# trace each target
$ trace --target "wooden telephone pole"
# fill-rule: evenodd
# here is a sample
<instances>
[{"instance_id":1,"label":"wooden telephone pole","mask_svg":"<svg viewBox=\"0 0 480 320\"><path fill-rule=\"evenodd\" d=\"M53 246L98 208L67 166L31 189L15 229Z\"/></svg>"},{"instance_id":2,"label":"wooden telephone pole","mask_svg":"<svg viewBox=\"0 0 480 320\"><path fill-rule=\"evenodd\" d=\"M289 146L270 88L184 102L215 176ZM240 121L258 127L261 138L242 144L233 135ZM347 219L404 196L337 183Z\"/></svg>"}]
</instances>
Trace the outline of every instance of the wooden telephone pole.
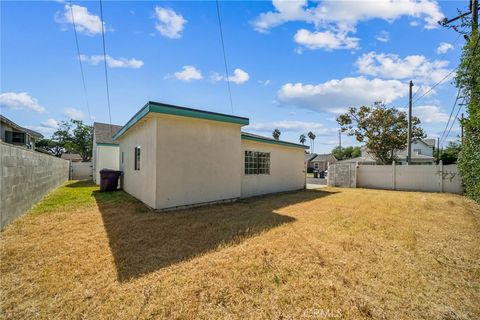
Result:
<instances>
[{"instance_id":1,"label":"wooden telephone pole","mask_svg":"<svg viewBox=\"0 0 480 320\"><path fill-rule=\"evenodd\" d=\"M412 80L409 83L409 98L408 119L408 135L407 140L408 138L407 145L407 164L411 164L411 152L412 132L412 89L414 85Z\"/></svg>"}]
</instances>

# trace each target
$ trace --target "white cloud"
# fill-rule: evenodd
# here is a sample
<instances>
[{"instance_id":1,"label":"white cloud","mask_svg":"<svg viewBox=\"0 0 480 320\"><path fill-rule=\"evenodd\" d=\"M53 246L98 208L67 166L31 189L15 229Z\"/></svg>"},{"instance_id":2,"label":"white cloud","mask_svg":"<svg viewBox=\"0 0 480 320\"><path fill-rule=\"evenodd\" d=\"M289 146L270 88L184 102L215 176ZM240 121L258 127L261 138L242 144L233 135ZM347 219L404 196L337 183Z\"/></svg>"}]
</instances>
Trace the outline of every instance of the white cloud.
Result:
<instances>
[{"instance_id":1,"label":"white cloud","mask_svg":"<svg viewBox=\"0 0 480 320\"><path fill-rule=\"evenodd\" d=\"M444 42L441 42L437 48L436 51L437 54L444 54L448 52L449 50L453 50L454 48L452 44Z\"/></svg>"},{"instance_id":2,"label":"white cloud","mask_svg":"<svg viewBox=\"0 0 480 320\"><path fill-rule=\"evenodd\" d=\"M27 128L34 131L41 133L44 137L48 137L52 135L52 134L57 130L52 128L43 126L24 126Z\"/></svg>"},{"instance_id":3,"label":"white cloud","mask_svg":"<svg viewBox=\"0 0 480 320\"><path fill-rule=\"evenodd\" d=\"M258 32L267 32L272 28L291 21L298 21L313 24L316 30L311 32L304 29L299 30L295 37L295 41L301 41L310 49L348 49L357 48L359 40L348 35L356 32L356 27L359 22L375 19L381 19L391 22L403 16L411 17L424 20L426 30L438 27L437 22L444 17L436 0L374 0L352 1L325 0L311 3L306 0L295 0L289 1L273 0L274 11L262 13L251 23Z\"/></svg>"},{"instance_id":4,"label":"white cloud","mask_svg":"<svg viewBox=\"0 0 480 320\"><path fill-rule=\"evenodd\" d=\"M203 78L203 77L200 70L199 70L193 66L187 65L188 66L183 66L182 71L175 72L174 75L178 80L184 81L188 82L194 80L199 80Z\"/></svg>"},{"instance_id":5,"label":"white cloud","mask_svg":"<svg viewBox=\"0 0 480 320\"><path fill-rule=\"evenodd\" d=\"M107 66L111 68L131 68L136 69L140 68L144 65L144 61L133 58L129 59L121 57L119 58L113 58L107 54L106 56ZM82 61L88 62L92 65L97 65L105 60L103 55L94 55L90 56L82 55L80 57Z\"/></svg>"},{"instance_id":6,"label":"white cloud","mask_svg":"<svg viewBox=\"0 0 480 320\"><path fill-rule=\"evenodd\" d=\"M445 112L438 106L434 105L423 105L419 106L413 106L413 115L418 117L422 123L444 123L448 121L449 115ZM398 108L404 111L408 110L405 108Z\"/></svg>"},{"instance_id":7,"label":"white cloud","mask_svg":"<svg viewBox=\"0 0 480 320\"><path fill-rule=\"evenodd\" d=\"M228 80L236 84L242 84L249 80L250 76L247 72L239 68L236 68L233 73L233 75L228 76ZM212 72L210 77L212 81L216 82L219 81L226 81L227 79L226 77L216 72Z\"/></svg>"},{"instance_id":8,"label":"white cloud","mask_svg":"<svg viewBox=\"0 0 480 320\"><path fill-rule=\"evenodd\" d=\"M56 120L52 118L49 119L45 121L41 122L41 125L47 128L56 129L58 128L59 124L60 123Z\"/></svg>"},{"instance_id":9,"label":"white cloud","mask_svg":"<svg viewBox=\"0 0 480 320\"><path fill-rule=\"evenodd\" d=\"M258 80L258 83L263 84L261 85L267 86L271 84L271 80L267 79L268 80Z\"/></svg>"},{"instance_id":10,"label":"white cloud","mask_svg":"<svg viewBox=\"0 0 480 320\"><path fill-rule=\"evenodd\" d=\"M157 6L155 8L155 16L157 20L155 27L158 32L165 37L169 38L174 39L180 38L185 24L187 21L181 14L177 14L174 10Z\"/></svg>"},{"instance_id":11,"label":"white cloud","mask_svg":"<svg viewBox=\"0 0 480 320\"><path fill-rule=\"evenodd\" d=\"M76 120L80 120L84 118L84 115L82 111L74 108L65 108L64 111L64 115L72 119Z\"/></svg>"},{"instance_id":12,"label":"white cloud","mask_svg":"<svg viewBox=\"0 0 480 320\"><path fill-rule=\"evenodd\" d=\"M14 92L8 92L0 94L0 105L4 106L10 109L17 110L26 109L40 113L46 112L45 108L39 104L38 100L30 95L26 92L22 92L18 93Z\"/></svg>"},{"instance_id":13,"label":"white cloud","mask_svg":"<svg viewBox=\"0 0 480 320\"><path fill-rule=\"evenodd\" d=\"M249 80L249 74L241 69L237 68L234 71L233 75L229 76L229 80L237 84L242 84Z\"/></svg>"},{"instance_id":14,"label":"white cloud","mask_svg":"<svg viewBox=\"0 0 480 320\"><path fill-rule=\"evenodd\" d=\"M431 83L440 81L452 71L447 68L449 62L444 60L437 60L431 61L422 55L415 55L407 56L403 59L397 55L371 52L362 55L357 59L356 64L358 68L358 72L361 74L393 79L413 79L422 83Z\"/></svg>"},{"instance_id":15,"label":"white cloud","mask_svg":"<svg viewBox=\"0 0 480 320\"><path fill-rule=\"evenodd\" d=\"M408 92L408 85L397 80L368 79L364 77L349 77L338 80L331 80L317 85L297 83L287 83L278 91L277 96L281 102L316 111L331 112L336 113L344 111L347 108L352 106L371 105L374 101L382 100L387 104L399 98L406 96Z\"/></svg>"},{"instance_id":16,"label":"white cloud","mask_svg":"<svg viewBox=\"0 0 480 320\"><path fill-rule=\"evenodd\" d=\"M301 29L297 31L294 37L295 42L307 48L312 50L319 49L324 49L330 51L336 49L354 49L358 48L359 38L351 37L347 36L347 31L342 31L334 32L329 30L324 32L317 31L313 32L305 29Z\"/></svg>"},{"instance_id":17,"label":"white cloud","mask_svg":"<svg viewBox=\"0 0 480 320\"><path fill-rule=\"evenodd\" d=\"M385 31L382 31L376 35L376 40L382 42L389 42L390 38L390 36L389 32Z\"/></svg>"},{"instance_id":18,"label":"white cloud","mask_svg":"<svg viewBox=\"0 0 480 320\"><path fill-rule=\"evenodd\" d=\"M64 5L64 13L57 13L55 17L55 22L63 24L73 24L72 13L73 10L74 20L77 32L79 32L91 36L98 34L102 32L102 22L99 16L93 14L89 12L87 8L77 5ZM107 29L103 21L104 27L104 31L111 31L111 29Z\"/></svg>"},{"instance_id":19,"label":"white cloud","mask_svg":"<svg viewBox=\"0 0 480 320\"><path fill-rule=\"evenodd\" d=\"M443 16L437 1L429 0L377 0L347 1L329 0L319 1L317 5L311 5L305 0L284 1L280 0L273 0L272 3L276 10L260 14L258 18L253 21L253 25L256 30L261 32L265 32L274 27L290 21L301 21L314 24L316 28L323 27L329 24L333 24L344 29L354 29L358 22L374 19L382 19L390 22L403 16L407 16L415 18L423 19L425 23L425 28L429 29L438 27L437 21L441 20Z\"/></svg>"},{"instance_id":20,"label":"white cloud","mask_svg":"<svg viewBox=\"0 0 480 320\"><path fill-rule=\"evenodd\" d=\"M269 132L275 130L273 129L278 129L283 132L306 132L311 131L318 135L322 135L328 134L333 132L337 132L338 129L333 129L324 127L323 124L315 122L296 121L288 120L282 120L282 121L259 123L253 123L247 126L246 129L251 130Z\"/></svg>"}]
</instances>

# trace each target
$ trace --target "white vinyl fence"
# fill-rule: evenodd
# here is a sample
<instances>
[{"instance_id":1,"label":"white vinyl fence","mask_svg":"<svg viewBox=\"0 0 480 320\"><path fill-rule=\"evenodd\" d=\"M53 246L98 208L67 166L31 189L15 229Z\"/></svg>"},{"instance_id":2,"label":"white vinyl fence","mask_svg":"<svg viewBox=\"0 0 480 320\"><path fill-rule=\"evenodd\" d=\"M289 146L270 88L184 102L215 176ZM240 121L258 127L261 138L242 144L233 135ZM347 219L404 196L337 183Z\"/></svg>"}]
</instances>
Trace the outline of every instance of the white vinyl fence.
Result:
<instances>
[{"instance_id":1,"label":"white vinyl fence","mask_svg":"<svg viewBox=\"0 0 480 320\"><path fill-rule=\"evenodd\" d=\"M329 168L328 186L367 188L416 191L435 192L463 193L461 178L458 169L457 165L409 165L359 165L344 163L346 164L331 164Z\"/></svg>"}]
</instances>

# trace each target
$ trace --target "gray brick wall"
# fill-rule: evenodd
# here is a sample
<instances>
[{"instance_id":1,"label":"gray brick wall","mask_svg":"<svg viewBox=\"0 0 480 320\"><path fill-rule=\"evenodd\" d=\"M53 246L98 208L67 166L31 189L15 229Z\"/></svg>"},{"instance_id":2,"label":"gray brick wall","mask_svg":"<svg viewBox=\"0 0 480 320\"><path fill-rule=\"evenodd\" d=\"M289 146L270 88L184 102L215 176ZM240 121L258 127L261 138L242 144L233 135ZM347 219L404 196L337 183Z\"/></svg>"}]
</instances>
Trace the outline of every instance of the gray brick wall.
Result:
<instances>
[{"instance_id":1,"label":"gray brick wall","mask_svg":"<svg viewBox=\"0 0 480 320\"><path fill-rule=\"evenodd\" d=\"M69 162L59 158L25 149L0 142L0 228L2 229L16 218L23 214L52 190L60 185L68 179L69 171Z\"/></svg>"}]
</instances>

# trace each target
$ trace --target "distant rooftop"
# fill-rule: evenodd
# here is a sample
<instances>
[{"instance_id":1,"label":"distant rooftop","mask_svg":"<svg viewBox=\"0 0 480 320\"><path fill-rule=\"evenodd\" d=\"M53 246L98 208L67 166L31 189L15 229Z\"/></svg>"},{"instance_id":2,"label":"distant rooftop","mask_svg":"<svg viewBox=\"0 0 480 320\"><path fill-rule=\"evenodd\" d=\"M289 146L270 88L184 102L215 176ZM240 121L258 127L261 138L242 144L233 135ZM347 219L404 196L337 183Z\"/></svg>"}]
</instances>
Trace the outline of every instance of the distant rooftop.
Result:
<instances>
[{"instance_id":1,"label":"distant rooftop","mask_svg":"<svg viewBox=\"0 0 480 320\"><path fill-rule=\"evenodd\" d=\"M123 127L119 125L112 125L104 123L95 122L94 125L94 131L95 139L96 143L111 144L117 144L119 143L113 140L113 135L114 135Z\"/></svg>"}]
</instances>

